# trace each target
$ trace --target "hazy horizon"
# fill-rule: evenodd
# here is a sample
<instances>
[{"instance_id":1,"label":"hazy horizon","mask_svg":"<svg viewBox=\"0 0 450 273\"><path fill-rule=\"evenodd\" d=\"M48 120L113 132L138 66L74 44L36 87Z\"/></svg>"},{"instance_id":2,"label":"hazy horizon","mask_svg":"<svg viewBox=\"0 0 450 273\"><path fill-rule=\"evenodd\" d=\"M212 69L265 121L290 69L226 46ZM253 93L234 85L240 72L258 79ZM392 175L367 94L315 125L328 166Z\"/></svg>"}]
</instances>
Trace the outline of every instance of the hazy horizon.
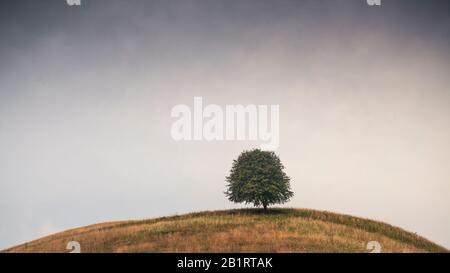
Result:
<instances>
[{"instance_id":1,"label":"hazy horizon","mask_svg":"<svg viewBox=\"0 0 450 273\"><path fill-rule=\"evenodd\" d=\"M80 7L69 6L62 0L33 1L21 0L5 0L0 13L0 250L56 231L105 221L155 217L194 211L245 207L228 202L224 194L225 180L233 161L243 149L258 148L260 143L252 141L174 141L171 136L171 109L178 104L192 105L196 96L202 97L205 104L280 105L280 143L276 151L286 168L295 196L286 206L328 210L382 221L419 234L450 249L450 88L450 1L441 0L383 0L380 7L369 7L365 0L341 0L153 1L83 0Z\"/></svg>"}]
</instances>

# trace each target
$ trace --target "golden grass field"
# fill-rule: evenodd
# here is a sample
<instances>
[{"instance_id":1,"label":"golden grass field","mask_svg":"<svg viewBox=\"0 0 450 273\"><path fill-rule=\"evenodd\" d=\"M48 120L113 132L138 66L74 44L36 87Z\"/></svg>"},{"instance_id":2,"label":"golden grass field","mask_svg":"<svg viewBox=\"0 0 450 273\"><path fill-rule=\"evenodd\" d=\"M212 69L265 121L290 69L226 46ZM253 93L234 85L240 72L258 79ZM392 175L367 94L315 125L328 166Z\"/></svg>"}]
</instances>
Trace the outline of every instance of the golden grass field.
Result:
<instances>
[{"instance_id":1,"label":"golden grass field","mask_svg":"<svg viewBox=\"0 0 450 273\"><path fill-rule=\"evenodd\" d=\"M258 209L235 210L204 212L146 220L110 222L73 229L52 235L24 244L4 250L3 252L68 252L66 248L68 241L78 241L81 246L81 252L370 252L366 249L368 241L378 241L381 245L381 252L449 252L444 248L415 234L387 224L370 220L328 212L305 209L271 209L266 213Z\"/></svg>"}]
</instances>

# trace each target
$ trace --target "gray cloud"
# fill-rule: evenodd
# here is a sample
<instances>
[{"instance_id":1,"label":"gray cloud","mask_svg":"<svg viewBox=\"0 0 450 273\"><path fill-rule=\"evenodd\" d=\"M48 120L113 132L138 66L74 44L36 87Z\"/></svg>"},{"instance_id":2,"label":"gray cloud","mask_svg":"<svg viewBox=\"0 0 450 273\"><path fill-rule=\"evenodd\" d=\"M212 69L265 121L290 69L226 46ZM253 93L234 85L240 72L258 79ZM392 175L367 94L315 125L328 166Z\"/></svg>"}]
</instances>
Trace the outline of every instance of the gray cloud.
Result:
<instances>
[{"instance_id":1,"label":"gray cloud","mask_svg":"<svg viewBox=\"0 0 450 273\"><path fill-rule=\"evenodd\" d=\"M63 0L49 1L4 1L0 15L0 247L8 247L50 232L102 221L150 217L191 211L235 207L223 196L224 180L232 161L242 150L260 145L252 142L174 142L170 135L170 108L179 103L192 105L194 96L202 96L207 104L280 104L281 140L278 152L290 175L296 195L288 206L325 209L382 220L416 232L449 247L450 212L449 157L450 124L449 119L449 31L448 1L384 1L381 8L368 7L363 1L99 1L83 1L82 7L68 7Z\"/></svg>"}]
</instances>

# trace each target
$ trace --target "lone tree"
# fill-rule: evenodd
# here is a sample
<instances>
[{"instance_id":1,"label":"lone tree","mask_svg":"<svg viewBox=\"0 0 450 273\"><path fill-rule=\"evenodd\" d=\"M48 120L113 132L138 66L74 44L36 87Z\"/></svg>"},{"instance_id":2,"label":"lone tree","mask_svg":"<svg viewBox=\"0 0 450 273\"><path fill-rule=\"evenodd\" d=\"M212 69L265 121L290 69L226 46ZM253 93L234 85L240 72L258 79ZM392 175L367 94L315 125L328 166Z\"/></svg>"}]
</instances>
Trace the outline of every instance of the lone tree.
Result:
<instances>
[{"instance_id":1,"label":"lone tree","mask_svg":"<svg viewBox=\"0 0 450 273\"><path fill-rule=\"evenodd\" d=\"M252 203L256 206L263 206L265 211L270 204L281 204L287 202L294 195L290 188L290 179L283 171L284 167L279 158L273 151L261 151L259 148L254 150L242 152L236 160L234 160L230 174L226 179L227 183L227 189L225 193L229 200L236 203Z\"/></svg>"}]
</instances>

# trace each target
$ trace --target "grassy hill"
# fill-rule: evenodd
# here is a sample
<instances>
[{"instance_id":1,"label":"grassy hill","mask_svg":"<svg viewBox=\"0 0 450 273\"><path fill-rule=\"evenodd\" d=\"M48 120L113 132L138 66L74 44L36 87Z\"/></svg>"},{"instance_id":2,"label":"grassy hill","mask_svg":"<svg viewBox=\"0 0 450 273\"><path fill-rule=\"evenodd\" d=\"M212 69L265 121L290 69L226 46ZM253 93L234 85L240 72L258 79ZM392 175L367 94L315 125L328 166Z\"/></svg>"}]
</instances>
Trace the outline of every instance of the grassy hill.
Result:
<instances>
[{"instance_id":1,"label":"grassy hill","mask_svg":"<svg viewBox=\"0 0 450 273\"><path fill-rule=\"evenodd\" d=\"M369 252L366 248L368 241L378 241L382 246L381 252L448 252L444 248L415 234L387 224L370 220L328 212L303 209L270 209L268 213L255 209L232 210L194 213L184 215L136 221L125 221L97 224L65 231L5 250L3 252L68 252L65 247L69 241L78 241L81 246L81 252Z\"/></svg>"}]
</instances>

